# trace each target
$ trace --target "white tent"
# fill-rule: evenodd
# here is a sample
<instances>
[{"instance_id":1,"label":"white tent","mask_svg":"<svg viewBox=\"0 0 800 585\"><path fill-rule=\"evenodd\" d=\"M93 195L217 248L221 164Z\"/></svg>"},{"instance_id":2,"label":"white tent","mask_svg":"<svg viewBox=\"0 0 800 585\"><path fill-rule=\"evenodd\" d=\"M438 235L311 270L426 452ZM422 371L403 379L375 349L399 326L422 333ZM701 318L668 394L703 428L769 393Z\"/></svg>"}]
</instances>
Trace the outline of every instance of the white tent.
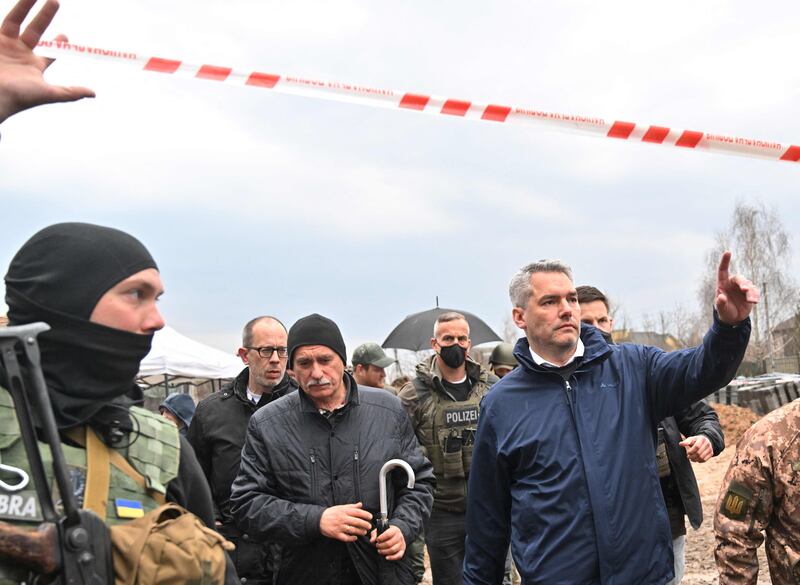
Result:
<instances>
[{"instance_id":1,"label":"white tent","mask_svg":"<svg viewBox=\"0 0 800 585\"><path fill-rule=\"evenodd\" d=\"M155 333L151 350L141 363L138 378L143 379L158 376L174 378L213 380L235 378L245 366L238 357L197 342L181 334L167 326Z\"/></svg>"}]
</instances>

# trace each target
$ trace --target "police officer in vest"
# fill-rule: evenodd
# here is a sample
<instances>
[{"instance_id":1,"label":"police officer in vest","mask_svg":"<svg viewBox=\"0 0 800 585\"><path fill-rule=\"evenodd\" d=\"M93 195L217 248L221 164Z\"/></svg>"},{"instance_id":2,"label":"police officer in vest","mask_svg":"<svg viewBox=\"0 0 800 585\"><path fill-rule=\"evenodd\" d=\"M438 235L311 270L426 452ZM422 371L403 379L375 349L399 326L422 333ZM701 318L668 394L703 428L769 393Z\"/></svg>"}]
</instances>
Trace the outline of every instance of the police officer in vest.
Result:
<instances>
[{"instance_id":1,"label":"police officer in vest","mask_svg":"<svg viewBox=\"0 0 800 585\"><path fill-rule=\"evenodd\" d=\"M426 455L432 463L437 482L432 514L425 532L434 585L461 585L464 552L467 479L470 467L473 440L478 421L480 401L497 378L467 356L471 344L467 319L460 313L451 312L440 315L435 324L431 344L435 354L417 365L415 379L405 385L398 394L411 418L413 427Z\"/></svg>"}]
</instances>

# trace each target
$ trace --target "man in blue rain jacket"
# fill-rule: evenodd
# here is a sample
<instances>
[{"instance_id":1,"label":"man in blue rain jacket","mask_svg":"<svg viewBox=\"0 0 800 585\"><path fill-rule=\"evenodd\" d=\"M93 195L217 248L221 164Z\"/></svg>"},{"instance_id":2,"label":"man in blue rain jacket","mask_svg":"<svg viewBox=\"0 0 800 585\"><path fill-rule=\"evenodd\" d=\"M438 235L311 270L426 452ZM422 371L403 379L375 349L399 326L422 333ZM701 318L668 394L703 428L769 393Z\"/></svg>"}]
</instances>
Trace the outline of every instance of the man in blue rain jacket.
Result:
<instances>
[{"instance_id":1,"label":"man in blue rain jacket","mask_svg":"<svg viewBox=\"0 0 800 585\"><path fill-rule=\"evenodd\" d=\"M514 322L527 334L514 348L520 367L502 379L484 399L475 442L468 494L464 585L500 584L509 537L513 556L525 585L544 584L663 585L673 577L672 540L655 464L656 423L725 385L737 371L750 335L749 313L759 294L748 280L728 273L730 253L724 253L719 266L714 321L702 344L694 349L666 353L656 348L633 345L609 345L595 328L586 325L581 332L579 306L569 267L557 261L543 261L523 267L512 279L510 289Z\"/></svg>"}]
</instances>

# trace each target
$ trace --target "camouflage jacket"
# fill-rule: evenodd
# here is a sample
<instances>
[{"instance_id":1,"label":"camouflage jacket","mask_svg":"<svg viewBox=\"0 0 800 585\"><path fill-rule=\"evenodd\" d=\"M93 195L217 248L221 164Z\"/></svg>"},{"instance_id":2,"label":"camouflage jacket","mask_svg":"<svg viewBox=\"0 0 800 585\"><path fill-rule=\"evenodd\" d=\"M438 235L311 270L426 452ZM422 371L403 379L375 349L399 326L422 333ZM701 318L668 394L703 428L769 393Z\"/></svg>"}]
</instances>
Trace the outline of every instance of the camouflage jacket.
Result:
<instances>
[{"instance_id":1,"label":"camouflage jacket","mask_svg":"<svg viewBox=\"0 0 800 585\"><path fill-rule=\"evenodd\" d=\"M739 442L736 454L727 472L717 505L714 524L716 539L715 555L720 577L720 585L756 584L759 568L756 550L764 539L762 532L766 532L766 550L772 583L778 585L800 585L800 400L796 400L764 417L750 428Z\"/></svg>"}]
</instances>

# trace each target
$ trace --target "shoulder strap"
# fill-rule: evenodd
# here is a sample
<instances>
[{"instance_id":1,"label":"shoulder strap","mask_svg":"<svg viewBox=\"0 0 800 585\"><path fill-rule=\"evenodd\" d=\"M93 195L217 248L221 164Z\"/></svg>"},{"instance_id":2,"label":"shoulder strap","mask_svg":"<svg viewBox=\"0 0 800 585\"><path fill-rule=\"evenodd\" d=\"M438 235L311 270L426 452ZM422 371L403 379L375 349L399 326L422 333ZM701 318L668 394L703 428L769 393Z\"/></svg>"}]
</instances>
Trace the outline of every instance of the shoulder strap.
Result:
<instances>
[{"instance_id":1,"label":"shoulder strap","mask_svg":"<svg viewBox=\"0 0 800 585\"><path fill-rule=\"evenodd\" d=\"M142 488L147 490L147 484L144 476L134 469L128 461L117 451L108 447L97 435L91 427L85 426L85 434L81 432L81 428L72 429L66 433L70 438L86 448L87 454L87 477L83 508L90 510L96 514L105 522L107 515L107 502L110 486L110 465L113 465L128 476ZM153 490L148 490L150 496L160 505L165 503L165 495Z\"/></svg>"},{"instance_id":2,"label":"shoulder strap","mask_svg":"<svg viewBox=\"0 0 800 585\"><path fill-rule=\"evenodd\" d=\"M107 502L110 486L110 455L107 447L90 427L85 426L85 443L87 454L86 486L84 496L84 509L89 509L105 521L107 516Z\"/></svg>"}]
</instances>

